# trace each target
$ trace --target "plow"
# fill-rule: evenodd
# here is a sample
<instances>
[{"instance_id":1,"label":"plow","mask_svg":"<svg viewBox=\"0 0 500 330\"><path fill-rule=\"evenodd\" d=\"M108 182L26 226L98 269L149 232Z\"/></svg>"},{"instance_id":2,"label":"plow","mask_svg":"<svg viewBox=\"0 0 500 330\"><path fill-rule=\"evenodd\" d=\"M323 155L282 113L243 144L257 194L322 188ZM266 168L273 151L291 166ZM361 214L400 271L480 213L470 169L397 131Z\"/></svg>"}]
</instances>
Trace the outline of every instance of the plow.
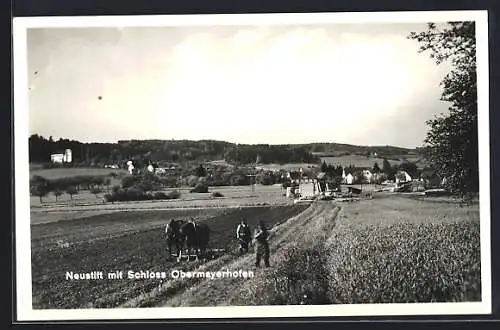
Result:
<instances>
[{"instance_id":1,"label":"plow","mask_svg":"<svg viewBox=\"0 0 500 330\"><path fill-rule=\"evenodd\" d=\"M207 260L211 260L216 259L222 256L226 253L226 249L216 248L207 248L203 259ZM188 254L186 250L183 250L180 259L176 253L170 253L170 257L178 260L179 262L182 261L197 260L197 258L202 258L201 254L197 254L191 253Z\"/></svg>"}]
</instances>

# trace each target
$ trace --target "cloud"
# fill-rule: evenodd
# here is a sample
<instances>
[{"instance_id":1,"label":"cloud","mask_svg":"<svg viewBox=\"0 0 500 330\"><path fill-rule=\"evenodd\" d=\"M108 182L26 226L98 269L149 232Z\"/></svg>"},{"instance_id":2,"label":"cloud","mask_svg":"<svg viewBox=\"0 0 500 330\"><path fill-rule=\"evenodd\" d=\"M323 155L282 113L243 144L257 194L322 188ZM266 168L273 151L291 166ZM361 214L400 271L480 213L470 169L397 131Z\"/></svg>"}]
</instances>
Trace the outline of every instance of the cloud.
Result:
<instances>
[{"instance_id":1,"label":"cloud","mask_svg":"<svg viewBox=\"0 0 500 330\"><path fill-rule=\"evenodd\" d=\"M136 138L222 139L243 143L297 143L315 141L332 141L344 143L418 145L425 134L425 117L441 109L443 104L439 102L439 83L447 69L436 67L425 54L417 54L414 42L406 39L407 30L377 35L370 34L370 27L352 29L345 33L326 26L264 27L219 27L216 33L206 28L193 29L149 28L144 30L125 28L99 36L96 30L80 33L86 37L55 38L56 34L46 33L36 45L36 51L30 52L30 61L44 63L49 76L44 78L44 85L31 97L32 131L49 132L53 135L100 138L107 140L125 139L132 136ZM65 123L85 121L87 131L67 130L52 124L54 117ZM416 122L418 116L424 117L410 130L405 130L409 135L402 141L398 125L393 119L407 123L404 118ZM95 99L102 94L101 103ZM35 59L38 55L49 59ZM426 103L423 111L419 104Z\"/></svg>"}]
</instances>

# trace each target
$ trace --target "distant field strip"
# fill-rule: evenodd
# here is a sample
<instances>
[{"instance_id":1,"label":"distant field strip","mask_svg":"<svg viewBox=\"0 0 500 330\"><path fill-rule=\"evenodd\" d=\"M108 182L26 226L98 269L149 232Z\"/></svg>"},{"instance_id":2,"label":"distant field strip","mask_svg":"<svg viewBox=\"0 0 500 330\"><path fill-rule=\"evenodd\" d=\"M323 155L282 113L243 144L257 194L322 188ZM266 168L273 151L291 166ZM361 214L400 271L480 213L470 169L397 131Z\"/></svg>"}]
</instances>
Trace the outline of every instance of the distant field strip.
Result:
<instances>
[{"instance_id":1,"label":"distant field strip","mask_svg":"<svg viewBox=\"0 0 500 330\"><path fill-rule=\"evenodd\" d=\"M56 179L81 175L108 175L111 173L128 173L124 170L118 169L92 168L54 168L50 169L34 169L30 170L30 176L32 177L36 175L43 177L47 179Z\"/></svg>"}]
</instances>

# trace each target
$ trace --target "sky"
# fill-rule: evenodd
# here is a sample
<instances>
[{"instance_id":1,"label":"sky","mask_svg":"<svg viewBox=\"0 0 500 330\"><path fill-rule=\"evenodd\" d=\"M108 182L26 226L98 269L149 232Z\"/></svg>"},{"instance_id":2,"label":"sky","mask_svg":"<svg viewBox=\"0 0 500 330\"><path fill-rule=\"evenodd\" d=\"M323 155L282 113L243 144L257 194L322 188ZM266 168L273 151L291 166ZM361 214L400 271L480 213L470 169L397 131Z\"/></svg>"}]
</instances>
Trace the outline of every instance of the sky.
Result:
<instances>
[{"instance_id":1,"label":"sky","mask_svg":"<svg viewBox=\"0 0 500 330\"><path fill-rule=\"evenodd\" d=\"M418 54L418 42L406 38L409 31L425 31L425 24L371 24L253 26L82 28L33 28L28 30L29 134L73 139L85 142L113 142L130 139L210 139L249 144L287 144L321 142L331 142L361 145L390 145L412 148L422 145L428 128L424 122L447 110L448 105L440 100L441 89L439 84L449 69L446 65L437 66L427 53Z\"/></svg>"}]
</instances>

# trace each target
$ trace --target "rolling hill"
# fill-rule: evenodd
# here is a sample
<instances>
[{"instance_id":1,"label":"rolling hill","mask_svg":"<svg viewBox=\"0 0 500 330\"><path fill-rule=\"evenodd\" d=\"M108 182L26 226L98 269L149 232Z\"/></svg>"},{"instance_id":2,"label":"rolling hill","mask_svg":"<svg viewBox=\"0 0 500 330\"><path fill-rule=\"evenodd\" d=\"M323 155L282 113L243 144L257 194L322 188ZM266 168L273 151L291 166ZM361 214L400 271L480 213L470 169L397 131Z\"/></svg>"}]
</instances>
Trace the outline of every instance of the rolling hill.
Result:
<instances>
[{"instance_id":1,"label":"rolling hill","mask_svg":"<svg viewBox=\"0 0 500 330\"><path fill-rule=\"evenodd\" d=\"M116 143L84 143L77 141L65 139L53 140L51 136L47 139L35 134L29 138L30 163L45 163L50 162L50 155L70 148L73 152L73 163L84 165L96 165L110 163L122 163L130 158L138 161L173 162L184 164L192 162L224 160L234 164L246 164L258 161L263 164L308 163L319 163L326 157L360 156L391 159L399 161L405 159L420 159L418 149L410 149L393 146L362 146L334 143L321 143L274 145L261 144L255 145L233 143L224 141L208 140L121 140Z\"/></svg>"}]
</instances>

